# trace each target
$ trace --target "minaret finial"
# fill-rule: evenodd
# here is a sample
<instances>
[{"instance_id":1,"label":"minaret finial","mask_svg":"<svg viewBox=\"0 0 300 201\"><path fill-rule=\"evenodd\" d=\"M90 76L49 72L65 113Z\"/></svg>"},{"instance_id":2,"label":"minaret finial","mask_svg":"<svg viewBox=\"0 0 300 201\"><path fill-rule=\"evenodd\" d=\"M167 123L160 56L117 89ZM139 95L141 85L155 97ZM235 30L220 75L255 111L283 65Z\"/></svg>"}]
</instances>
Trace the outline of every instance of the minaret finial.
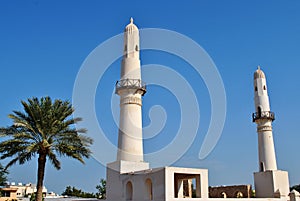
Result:
<instances>
[{"instance_id":1,"label":"minaret finial","mask_svg":"<svg viewBox=\"0 0 300 201\"><path fill-rule=\"evenodd\" d=\"M258 70L260 70L260 65L257 66Z\"/></svg>"},{"instance_id":2,"label":"minaret finial","mask_svg":"<svg viewBox=\"0 0 300 201\"><path fill-rule=\"evenodd\" d=\"M133 18L131 16L130 21L130 23L133 24Z\"/></svg>"}]
</instances>

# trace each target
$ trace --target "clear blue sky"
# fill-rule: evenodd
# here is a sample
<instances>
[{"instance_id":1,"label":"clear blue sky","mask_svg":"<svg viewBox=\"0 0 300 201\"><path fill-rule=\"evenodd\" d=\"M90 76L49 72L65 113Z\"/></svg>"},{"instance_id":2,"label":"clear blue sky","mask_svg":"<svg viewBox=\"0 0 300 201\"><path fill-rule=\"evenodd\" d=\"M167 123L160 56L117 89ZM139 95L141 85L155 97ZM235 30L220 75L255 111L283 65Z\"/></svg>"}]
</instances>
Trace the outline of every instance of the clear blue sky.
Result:
<instances>
[{"instance_id":1,"label":"clear blue sky","mask_svg":"<svg viewBox=\"0 0 300 201\"><path fill-rule=\"evenodd\" d=\"M72 100L73 85L80 67L91 51L104 41L122 32L132 15L139 28L159 28L172 30L191 38L204 48L215 63L225 86L227 114L224 129L216 147L203 161L197 157L210 121L210 100L208 91L200 75L195 75L195 71L179 58L166 53L151 51L141 52L142 64L154 63L168 66L178 72L190 83L196 94L201 112L200 127L191 147L174 165L192 167L209 168L209 185L253 184L253 172L258 170L257 138L256 127L251 120L251 114L254 110L252 80L255 69L259 64L266 74L272 111L277 115L273 126L278 168L289 171L290 185L300 184L300 162L298 158L300 137L298 128L300 108L299 81L300 67L300 2L295 0L287 1L218 1L214 0L186 1L78 1L2 0L0 4L0 67L1 71L0 88L1 97L0 118L1 126L6 126L12 123L6 116L13 110L21 110L20 101L33 96L39 97L48 95L52 97ZM95 191L95 187L101 178L105 178L105 167L92 158L83 165L73 159L62 159L62 169L58 171L48 164L46 171L45 185L50 190L61 193L67 185L75 186L87 191ZM145 152L149 153L163 146L173 139L178 127L178 104L170 92L160 87L150 86L144 98L144 124L149 124L148 110L155 105L161 105L167 114L166 126L155 138L145 141ZM112 119L110 108L110 97L113 92L115 81L119 79L120 60L117 60L105 73L97 88L96 105L98 119L109 139L116 144L117 128ZM24 166L16 165L10 169L9 180L17 182L36 182L36 160Z\"/></svg>"}]
</instances>

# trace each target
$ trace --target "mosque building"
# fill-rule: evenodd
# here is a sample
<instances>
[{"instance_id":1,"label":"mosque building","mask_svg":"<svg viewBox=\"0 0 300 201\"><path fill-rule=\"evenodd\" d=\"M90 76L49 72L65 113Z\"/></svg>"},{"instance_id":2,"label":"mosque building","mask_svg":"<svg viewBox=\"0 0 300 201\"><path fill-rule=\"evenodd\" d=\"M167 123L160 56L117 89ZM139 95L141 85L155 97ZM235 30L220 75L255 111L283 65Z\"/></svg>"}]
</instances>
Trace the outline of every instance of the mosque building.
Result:
<instances>
[{"instance_id":1,"label":"mosque building","mask_svg":"<svg viewBox=\"0 0 300 201\"><path fill-rule=\"evenodd\" d=\"M124 33L124 51L121 66L121 78L116 84L116 94L120 96L120 117L118 139L118 150L116 161L111 163L107 164L107 200L112 201L146 201L150 200L157 201L181 201L220 200L220 198L210 198L209 194L208 175L208 169L173 167L160 167L150 169L149 164L144 161L142 127L142 98L146 91L146 86L143 82L141 76L139 31L132 18L126 27ZM257 126L258 139L259 167L259 172L254 173L254 178L256 198L248 198L248 200L262 201L279 200L285 201L289 200L293 201L300 200L299 194L294 191L290 193L288 175L286 171L277 170L275 151L272 132L272 121L276 118L270 108L266 82L266 76L259 67L254 74L254 90L255 112L252 117ZM227 198L227 200L236 200L236 198Z\"/></svg>"}]
</instances>

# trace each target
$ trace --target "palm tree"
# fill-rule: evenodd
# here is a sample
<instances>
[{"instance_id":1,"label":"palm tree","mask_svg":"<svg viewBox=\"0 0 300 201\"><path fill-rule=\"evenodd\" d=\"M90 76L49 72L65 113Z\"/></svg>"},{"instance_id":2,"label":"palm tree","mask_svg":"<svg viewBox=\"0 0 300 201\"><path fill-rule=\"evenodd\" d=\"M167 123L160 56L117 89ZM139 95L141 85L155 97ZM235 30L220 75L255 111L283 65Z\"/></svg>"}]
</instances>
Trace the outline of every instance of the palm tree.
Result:
<instances>
[{"instance_id":1,"label":"palm tree","mask_svg":"<svg viewBox=\"0 0 300 201\"><path fill-rule=\"evenodd\" d=\"M6 169L16 163L23 164L38 155L37 188L36 201L42 201L42 192L45 169L46 161L49 160L56 169L62 168L57 156L67 156L78 160L82 163L84 163L83 158L89 158L91 152L89 147L92 143L92 139L83 135L87 131L84 129L76 129L74 125L79 121L81 121L81 118L72 118L71 116L74 111L70 102L57 99L52 102L51 97L42 97L40 100L34 96L32 99L28 99L28 102L22 101L22 104L25 112L15 111L7 117L13 119L13 125L5 128L0 128L0 135L5 138L0 144L0 153L2 153L1 159L12 158L5 168Z\"/></svg>"},{"instance_id":2,"label":"palm tree","mask_svg":"<svg viewBox=\"0 0 300 201\"><path fill-rule=\"evenodd\" d=\"M4 186L5 185L7 181L7 177L6 176L8 173L4 168L1 163L0 166L0 186ZM1 191L0 193L0 198L1 196Z\"/></svg>"}]
</instances>

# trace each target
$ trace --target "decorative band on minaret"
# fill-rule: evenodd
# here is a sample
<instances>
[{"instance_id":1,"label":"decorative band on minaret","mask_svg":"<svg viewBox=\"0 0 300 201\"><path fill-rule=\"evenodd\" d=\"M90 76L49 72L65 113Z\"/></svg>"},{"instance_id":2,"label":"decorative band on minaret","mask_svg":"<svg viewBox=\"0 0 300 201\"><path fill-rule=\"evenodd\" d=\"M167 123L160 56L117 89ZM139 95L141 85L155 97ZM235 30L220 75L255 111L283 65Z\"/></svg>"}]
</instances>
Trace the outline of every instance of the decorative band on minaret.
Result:
<instances>
[{"instance_id":1,"label":"decorative band on minaret","mask_svg":"<svg viewBox=\"0 0 300 201\"><path fill-rule=\"evenodd\" d=\"M265 75L258 65L258 69L254 72L254 92L255 110L256 112L252 114L252 119L257 125L258 141L259 163L259 171L262 172L270 170L277 170L276 158L275 153L273 137L272 130L272 123L275 119L274 113L270 111L270 107Z\"/></svg>"},{"instance_id":2,"label":"decorative band on minaret","mask_svg":"<svg viewBox=\"0 0 300 201\"><path fill-rule=\"evenodd\" d=\"M142 82L141 78L141 74L139 54L139 32L137 26L133 24L133 19L131 18L130 23L126 27L124 33L124 52L121 67L121 78L116 84L116 88L115 93L120 96L120 120L119 125L118 148L117 160L139 162L143 161L143 150L142 127L142 97L146 92L146 85Z\"/></svg>"}]
</instances>

